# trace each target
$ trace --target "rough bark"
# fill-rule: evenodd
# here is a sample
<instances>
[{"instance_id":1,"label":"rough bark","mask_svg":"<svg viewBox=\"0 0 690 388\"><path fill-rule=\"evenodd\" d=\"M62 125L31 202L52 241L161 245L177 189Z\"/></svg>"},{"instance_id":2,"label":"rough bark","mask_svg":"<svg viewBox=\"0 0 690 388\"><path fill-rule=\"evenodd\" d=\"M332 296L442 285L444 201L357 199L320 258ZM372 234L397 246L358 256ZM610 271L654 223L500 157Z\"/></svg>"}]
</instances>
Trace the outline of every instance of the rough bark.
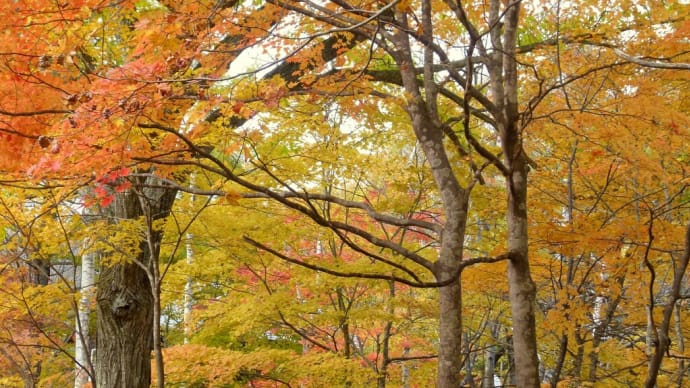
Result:
<instances>
[{"instance_id":1,"label":"rough bark","mask_svg":"<svg viewBox=\"0 0 690 388\"><path fill-rule=\"evenodd\" d=\"M149 387L151 379L150 355L152 340L153 299L150 292L151 286L145 273L135 264L122 264L102 269L99 283L97 311L98 315L98 345L96 355L96 364L97 386L104 388Z\"/></svg>"},{"instance_id":2,"label":"rough bark","mask_svg":"<svg viewBox=\"0 0 690 388\"><path fill-rule=\"evenodd\" d=\"M98 283L97 300L98 323L97 328L98 346L96 354L96 372L97 388L149 388L151 381L151 352L153 345L153 337L154 301L151 283L148 276L151 272L151 267L158 264L150 259L158 257L162 233L155 230L152 236L154 252L150 250L151 244L143 239L140 243L140 253L129 263L102 266ZM116 222L121 219L134 219L144 215L141 199L147 203L153 219L163 218L169 214L175 198L176 190L164 188L144 188L136 193L130 192L117 194L107 213ZM139 180L139 184L154 183Z\"/></svg>"}]
</instances>

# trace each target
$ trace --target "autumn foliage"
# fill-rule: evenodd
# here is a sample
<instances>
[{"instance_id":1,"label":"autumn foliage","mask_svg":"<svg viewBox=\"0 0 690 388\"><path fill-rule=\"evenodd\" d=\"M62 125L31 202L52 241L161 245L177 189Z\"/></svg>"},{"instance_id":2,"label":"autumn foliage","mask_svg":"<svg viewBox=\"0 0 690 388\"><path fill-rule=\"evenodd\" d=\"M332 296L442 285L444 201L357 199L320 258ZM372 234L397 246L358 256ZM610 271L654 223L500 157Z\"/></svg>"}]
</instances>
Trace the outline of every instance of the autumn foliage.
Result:
<instances>
[{"instance_id":1,"label":"autumn foliage","mask_svg":"<svg viewBox=\"0 0 690 388\"><path fill-rule=\"evenodd\" d=\"M685 2L626 1L596 2L407 1L295 1L183 0L179 1L31 0L0 3L0 229L4 244L0 254L0 386L71 386L76 367L95 379L98 359L75 366L76 317L83 311L79 271L84 255L98 255L96 273L139 273L147 298L121 289L120 318L150 298L155 330L162 332L151 349L139 349L153 372L140 380L160 386L359 387L494 386L494 381L527 386L683 386L688 383L687 265L690 260L689 177L690 102L689 7ZM82 345L97 349L113 338L94 338L101 317L94 314L87 320L93 337ZM137 211L125 216L116 209L130 199ZM533 337L512 330L534 324ZM86 303L95 309L104 297L88 296ZM166 195L172 206L157 206Z\"/></svg>"}]
</instances>

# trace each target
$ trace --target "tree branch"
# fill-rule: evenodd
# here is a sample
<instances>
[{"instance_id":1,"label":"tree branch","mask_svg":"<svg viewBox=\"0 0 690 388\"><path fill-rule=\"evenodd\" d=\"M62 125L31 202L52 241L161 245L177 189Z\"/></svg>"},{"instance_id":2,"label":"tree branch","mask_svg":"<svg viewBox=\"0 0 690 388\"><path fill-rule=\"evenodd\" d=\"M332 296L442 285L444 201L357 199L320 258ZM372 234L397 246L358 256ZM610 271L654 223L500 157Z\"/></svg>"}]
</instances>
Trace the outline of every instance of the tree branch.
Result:
<instances>
[{"instance_id":1,"label":"tree branch","mask_svg":"<svg viewBox=\"0 0 690 388\"><path fill-rule=\"evenodd\" d=\"M308 263L288 256L269 247L245 235L243 239L254 247L267 252L285 261L316 271L339 277L348 278L354 278L373 279L393 281L417 288L431 288L442 287L456 281L457 277L454 277L441 282L429 282L415 281L400 277L392 274L388 275L383 274L359 272L341 272L317 265Z\"/></svg>"},{"instance_id":2,"label":"tree branch","mask_svg":"<svg viewBox=\"0 0 690 388\"><path fill-rule=\"evenodd\" d=\"M614 53L621 58L632 63L645 67L660 69L683 70L690 70L690 63L680 63L662 62L658 60L651 60L643 59L639 57L632 56L628 54L617 48L614 48Z\"/></svg>"}]
</instances>

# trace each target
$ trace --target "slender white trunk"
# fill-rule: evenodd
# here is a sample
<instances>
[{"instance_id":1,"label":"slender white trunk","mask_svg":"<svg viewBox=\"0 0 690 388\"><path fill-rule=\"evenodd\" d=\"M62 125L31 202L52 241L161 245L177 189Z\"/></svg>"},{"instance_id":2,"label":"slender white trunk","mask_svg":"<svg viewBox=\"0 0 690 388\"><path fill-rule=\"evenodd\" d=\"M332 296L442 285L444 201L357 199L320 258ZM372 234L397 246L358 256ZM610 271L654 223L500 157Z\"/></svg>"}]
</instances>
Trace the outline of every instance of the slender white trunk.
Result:
<instances>
[{"instance_id":1,"label":"slender white trunk","mask_svg":"<svg viewBox=\"0 0 690 388\"><path fill-rule=\"evenodd\" d=\"M652 368L654 350L655 336L655 331L653 317L653 308L649 304L646 308L646 316L647 320L646 337L645 344L646 348L645 352L648 359L648 368Z\"/></svg>"},{"instance_id":2,"label":"slender white trunk","mask_svg":"<svg viewBox=\"0 0 690 388\"><path fill-rule=\"evenodd\" d=\"M679 354L685 354L685 346L683 332L681 323L681 314L682 302L679 302L676 306L674 313L674 319L676 334L676 342L678 349ZM682 387L685 374L685 360L682 358L678 358L678 372L677 381L678 387Z\"/></svg>"},{"instance_id":3,"label":"slender white trunk","mask_svg":"<svg viewBox=\"0 0 690 388\"><path fill-rule=\"evenodd\" d=\"M192 334L192 321L191 319L193 303L193 281L192 277L188 275L186 281L184 289L184 297L183 301L184 305L183 310L183 315L184 335L183 342L187 345ZM186 255L186 261L187 265L193 264L194 258L194 252L192 243L194 236L192 233L186 233L186 243L185 247ZM195 175L191 173L189 186L193 189L195 186ZM193 206L195 198L194 194L191 194L190 201Z\"/></svg>"},{"instance_id":4,"label":"slender white trunk","mask_svg":"<svg viewBox=\"0 0 690 388\"><path fill-rule=\"evenodd\" d=\"M485 353L484 362L485 362L484 367L482 383L482 388L494 388L495 386L494 380L496 364L496 355L495 346L487 346L483 353Z\"/></svg>"},{"instance_id":5,"label":"slender white trunk","mask_svg":"<svg viewBox=\"0 0 690 388\"><path fill-rule=\"evenodd\" d=\"M405 362L404 362L402 363L401 364L401 383L403 388L409 388L410 386L410 370L407 366ZM404 346L402 355L405 357L409 356L410 352L410 348L409 347L405 347Z\"/></svg>"},{"instance_id":6,"label":"slender white trunk","mask_svg":"<svg viewBox=\"0 0 690 388\"><path fill-rule=\"evenodd\" d=\"M81 274L81 293L77 308L78 310L75 325L75 358L76 362L74 388L82 388L90 381L88 370L93 370L90 357L91 351L89 344L90 340L89 333L89 319L91 312L91 302L94 293L95 253L86 253L82 255Z\"/></svg>"},{"instance_id":7,"label":"slender white trunk","mask_svg":"<svg viewBox=\"0 0 690 388\"><path fill-rule=\"evenodd\" d=\"M193 302L192 277L188 275L186 281L184 289L184 308L183 312L184 328L184 343L187 344L192 333L192 326L191 317ZM193 263L194 253L192 244L193 234L189 233L185 236L187 240L186 245L186 262L189 266Z\"/></svg>"}]
</instances>

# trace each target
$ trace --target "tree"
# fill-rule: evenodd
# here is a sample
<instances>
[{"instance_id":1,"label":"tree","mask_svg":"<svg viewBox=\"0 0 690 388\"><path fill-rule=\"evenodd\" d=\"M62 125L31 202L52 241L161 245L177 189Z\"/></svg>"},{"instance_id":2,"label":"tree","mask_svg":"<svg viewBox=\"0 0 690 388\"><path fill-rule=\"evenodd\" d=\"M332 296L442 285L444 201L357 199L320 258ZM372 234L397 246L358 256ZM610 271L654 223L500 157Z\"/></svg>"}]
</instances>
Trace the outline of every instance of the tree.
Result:
<instances>
[{"instance_id":1,"label":"tree","mask_svg":"<svg viewBox=\"0 0 690 388\"><path fill-rule=\"evenodd\" d=\"M3 210L2 227L4 231L2 275L3 293L6 302L2 307L4 328L2 355L12 366L8 370L21 375L25 386L32 387L44 384L67 385L74 375L68 366L76 363L86 376L94 376L87 360L76 360L72 355L72 349L78 337L74 332L73 324L79 298L77 286L79 280L77 268L83 251L71 242L82 240L87 232L83 220L75 209L78 207L70 191L46 189L32 190L25 189L3 194L1 201ZM10 386L9 378L2 384ZM35 266L36 261L42 263L41 267Z\"/></svg>"},{"instance_id":2,"label":"tree","mask_svg":"<svg viewBox=\"0 0 690 388\"><path fill-rule=\"evenodd\" d=\"M545 167L536 171L536 202L544 211L551 206L536 233L544 239L535 246L544 253L538 260L550 273L538 276L544 280L541 293L539 303L548 314L547 333L562 330L557 348L552 386L562 379L577 381L606 381L610 384L638 384L644 371L642 367L653 348L652 338L644 328L656 320L642 301L654 301L640 285L649 285L649 280L642 269L646 256L657 269L668 265L655 253L645 254L643 247L648 246L678 255L684 222L671 209L684 206L682 177L685 173L675 167L676 161L682 158L674 123L686 121L683 110L674 100L663 98L669 84L658 77L644 77L649 82L639 82L639 76L648 72L627 63L596 41L582 47L565 47L554 60L558 65L558 71L567 74L585 66L609 66L610 70L596 77L571 83L562 93L550 96L562 99L559 103L571 108L548 114L535 114L536 125L549 141L547 146L534 147ZM659 10L659 19L638 15L637 23L619 25L620 30L607 32L601 37L609 44L619 44L617 33L627 28L639 29L640 42L657 41L657 37L649 37L647 28L660 20L669 20L668 10ZM662 241L650 238L650 221L672 238ZM675 50L677 45L659 45L658 50ZM601 86L595 90L590 87L593 78ZM676 224L660 226L657 218ZM662 41L675 40L670 33ZM577 104L587 107L575 112ZM638 335L642 337L648 343L640 344ZM545 338L542 343L554 346ZM682 22L673 28L682 29ZM631 90L625 85L635 85Z\"/></svg>"},{"instance_id":3,"label":"tree","mask_svg":"<svg viewBox=\"0 0 690 388\"><path fill-rule=\"evenodd\" d=\"M24 152L29 158L2 157L8 179L36 185L92 186L94 201L111 210L123 238L104 245L113 264L102 269L101 281L118 285L100 288L99 385L119 384L103 370L106 360L118 359L119 370L142 371L131 386L148 385L150 346L158 347L159 274L160 222L170 213L178 188L237 206L242 197L257 211L277 205L285 219L307 220L330 238L292 239L305 243L336 241L344 249L329 262L249 228L243 234L254 255L269 253L285 262L327 274L439 289L438 386L459 386L463 369L471 374L470 344L463 344L463 286L478 278L463 271L472 264L506 262L511 312L505 349L515 364L517 386L539 385L535 299L530 263L540 263L537 281L552 286L538 296L540 311L562 323L539 333L545 348L558 355L546 361L553 386L562 378L590 380L629 369L637 373L638 343L626 339L617 347L610 336L632 336L643 322L651 383L665 349L659 340L670 327L670 306L656 331L658 303L673 288L673 305L682 294L654 275L662 269L677 269L676 279L683 279L684 265L670 266L666 259L679 257L678 245L654 237L659 227L682 240L678 226L688 223L669 209L684 207L684 154L675 149L687 111L671 101L685 92L670 71L683 67L687 9L660 3L642 7L617 4L601 16L599 9L557 2L553 8L491 0L481 4L437 1L370 3L336 1L323 3L275 1L257 4L237 1L119 2L108 6L94 1L76 5L39 4L40 13L25 5L5 5L7 31L19 37L3 41L3 131L7 156ZM129 365L111 335L116 328L125 330L136 365ZM624 247L645 264L650 277L617 262ZM490 230L494 243L478 240L483 230L469 222L485 223L489 217L506 219ZM640 64L668 70L659 82L642 82ZM500 343L498 310L486 313L494 338L472 341L489 344ZM630 302L626 296L641 295L625 286L642 280L649 290L642 303ZM353 321L349 316L336 330L347 344ZM577 249L566 238L586 234L587 249ZM204 182L200 189L189 188L186 178L192 172ZM502 186L506 202L482 201ZM110 315L134 316L136 311L143 327ZM150 339L133 336L134 326L153 333ZM528 251L527 225L538 234ZM237 72L237 67L252 54L259 59ZM623 357L605 362L601 348ZM382 149L397 155L377 159ZM246 370L236 375L245 380L254 375ZM665 147L660 129L673 140ZM332 289L343 296L350 285ZM678 380L682 384L684 367L679 363ZM163 352L156 349L159 370ZM663 115L654 106L669 107ZM674 63L659 67L666 57Z\"/></svg>"},{"instance_id":4,"label":"tree","mask_svg":"<svg viewBox=\"0 0 690 388\"><path fill-rule=\"evenodd\" d=\"M204 157L201 162L157 157L157 163L178 165L195 164L311 217L317 224L363 237L362 243L393 250L432 272L440 289L441 323L439 385L457 385L459 376L461 353L460 286L455 277L466 264L462 254L470 189L480 180L483 163L503 175L508 195L507 214L508 254L485 259L489 261L510 258L509 273L514 334L513 338L518 385L533 386L538 383L534 320L534 286L530 277L527 247L527 170L530 163L522 144L524 131L532 122L531 115L545 106L546 97L585 77L612 68L610 63L597 67L588 67L544 84L541 73L534 74L535 83L541 85L521 106L517 92L521 73L517 66L519 54L536 66L542 63L538 55L530 55L536 48L535 44L518 45L520 33L519 5L492 2L484 15L472 13L457 4L439 5L446 11L434 13L430 2L421 2L419 8L388 4L381 8L336 4L331 7L312 7L308 4L275 3L286 11L297 12L313 22L308 27L323 26L329 38L307 33L304 49L297 44L288 62L281 62L261 79L262 90L243 82L219 87L220 97L204 102L205 94L196 94L201 103L193 108L203 118L191 134L178 130L179 115L151 115L138 122L139 127L178 136L194 154ZM228 132L213 123L220 118L235 126L243 123L258 110L270 111L294 96L308 94L313 98L353 93L355 85L365 90L372 89L386 96L404 90L403 101L395 101L407 111L411 126L430 166L445 215L439 258L433 265L391 244L346 224L331 222L326 213L312 207L314 201L338 202L337 198L297 190L276 174L276 169L257 153L256 172L263 174L256 181L238 176L234 165L198 145L204 142L215 143L219 134ZM335 66L332 71L324 72L326 64L338 57L338 46L345 61L358 53L367 57L366 65L379 58L391 59L396 66L346 68ZM219 43L242 47L257 42L255 34L237 44L235 31L222 30L228 36ZM451 62L451 45L445 46L435 41L467 45L464 60ZM141 78L142 70L156 67L139 60L126 65L133 76ZM486 93L475 80L474 72L487 71L489 86ZM388 83L387 88L376 89L375 84L359 83L365 73L375 81ZM260 25L255 12L239 23L243 27ZM448 28L434 18L438 15L452 16L455 28ZM577 47L582 41L581 35L575 33L562 40ZM217 69L212 66L191 68L199 74L213 74ZM165 4L181 14L191 9L185 5ZM247 237L256 247L280 254L269 246ZM524 32L525 39L552 32L537 30ZM276 192L262 183L271 182L285 188L285 193ZM172 95L174 89L164 86L157 90L164 98ZM359 42L366 42L386 53L362 49ZM229 99L223 95L223 90L238 90L244 88ZM435 74L446 75L450 81L441 85ZM268 42L285 41L277 35L264 37ZM221 17L226 10L216 6L212 15ZM267 24L278 31L280 23L270 18ZM450 152L444 148L444 136L455 148ZM465 158L471 161L463 165L453 164L452 160ZM445 37L461 28L467 35ZM544 38L543 44L552 48L555 41ZM237 143L255 142L250 135ZM483 144L478 141L478 133L488 138ZM489 127L477 126L475 119L483 121ZM339 12L346 12L351 19L343 19ZM186 83L186 77L179 79L180 88ZM561 30L555 29L556 45ZM313 72L319 72L322 77L318 82ZM266 6L257 15L263 15L270 7ZM418 46L421 56L412 55ZM361 209L363 204L346 203ZM501 153L496 150L500 138ZM180 44L168 39L170 45ZM222 28L212 22L212 28ZM158 97L152 100L166 102Z\"/></svg>"},{"instance_id":5,"label":"tree","mask_svg":"<svg viewBox=\"0 0 690 388\"><path fill-rule=\"evenodd\" d=\"M126 249L120 254L131 255L120 262L102 266L99 276L97 295L98 331L98 343L96 369L96 380L99 387L149 387L151 382L150 359L150 350L160 347L160 336L154 318L160 319L160 303L158 299L160 292L160 285L157 273L162 235L162 231L151 226L153 222L168 216L175 198L176 190L168 188L147 188L143 185L149 180L149 185L155 185L155 178L142 178L136 183L142 186L138 190L116 195L106 214L114 223L118 220L136 220L141 217L149 227L145 228L145 238L135 237L124 248L114 244L113 249L117 252ZM134 244L139 239L139 246ZM162 382L162 376L157 377Z\"/></svg>"}]
</instances>

